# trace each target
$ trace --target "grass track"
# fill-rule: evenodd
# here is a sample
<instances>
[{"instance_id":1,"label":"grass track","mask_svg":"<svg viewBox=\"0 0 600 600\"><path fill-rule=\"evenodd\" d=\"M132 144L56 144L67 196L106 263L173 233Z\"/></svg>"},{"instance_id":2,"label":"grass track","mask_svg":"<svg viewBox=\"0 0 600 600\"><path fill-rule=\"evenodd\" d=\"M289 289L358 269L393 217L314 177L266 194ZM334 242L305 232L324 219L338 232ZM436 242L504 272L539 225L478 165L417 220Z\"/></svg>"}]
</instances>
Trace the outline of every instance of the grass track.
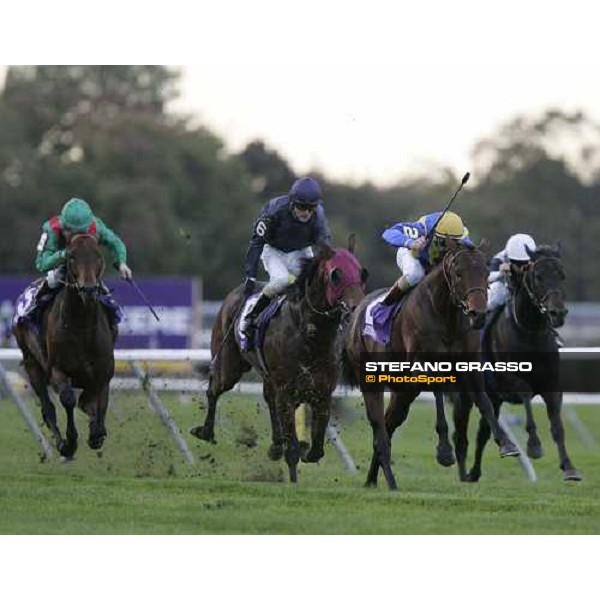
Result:
<instances>
[{"instance_id":1,"label":"grass track","mask_svg":"<svg viewBox=\"0 0 600 600\"><path fill-rule=\"evenodd\" d=\"M87 427L81 414L77 415L81 441L76 460L70 463L40 463L37 449L15 407L6 399L0 399L0 533L132 533L141 534L192 533L352 534L382 533L600 533L600 447L586 449L566 423L568 446L575 464L586 478L582 483L562 483L555 447L550 438L544 409L536 405L536 416L547 455L535 464L540 480L534 484L527 482L516 460L499 459L495 447L489 444L480 484L459 484L455 468L443 469L434 462L434 411L431 405L416 403L402 432L394 438L394 460L400 491L392 495L383 488L366 491L362 486L370 458L370 432L358 399L345 399L342 438L360 469L357 477L346 473L334 449L327 445L325 458L317 465L301 465L297 487L284 481L287 470L282 463L272 463L265 457L269 438L267 414L253 398L229 394L221 402L217 430L217 446L186 438L198 462L191 466L184 463L167 433L141 396L123 394L114 397L107 424L109 435L101 458L86 446ZM165 394L168 408L184 431L199 421L198 403ZM592 432L600 432L600 407L578 407L578 414ZM32 410L37 417L40 410L32 403Z\"/></svg>"}]
</instances>

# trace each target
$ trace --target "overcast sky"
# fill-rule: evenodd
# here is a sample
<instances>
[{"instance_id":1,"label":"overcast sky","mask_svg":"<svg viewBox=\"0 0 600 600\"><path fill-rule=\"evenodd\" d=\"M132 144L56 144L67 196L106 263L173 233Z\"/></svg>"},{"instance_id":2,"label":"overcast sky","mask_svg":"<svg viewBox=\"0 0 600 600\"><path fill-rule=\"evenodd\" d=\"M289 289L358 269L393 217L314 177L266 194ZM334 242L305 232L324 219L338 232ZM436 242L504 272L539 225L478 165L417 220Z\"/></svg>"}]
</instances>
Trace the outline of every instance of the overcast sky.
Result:
<instances>
[{"instance_id":1,"label":"overcast sky","mask_svg":"<svg viewBox=\"0 0 600 600\"><path fill-rule=\"evenodd\" d=\"M578 0L563 2L525 2L518 0L485 3L473 0L402 2L304 0L302 4L267 0L188 3L177 0L156 4L141 17L135 6L106 0L120 9L118 20L110 10L96 13L93 27L85 27L85 44L80 36L55 35L45 22L55 16L54 6L41 4L32 21L26 5L6 23L1 40L7 62L172 64L200 64L183 67L182 96L171 109L189 111L226 141L229 150L236 151L253 138L261 138L281 153L298 172L317 167L331 177L357 182L366 178L386 184L409 173L427 173L443 165L453 168L459 177L471 168L470 153L475 142L518 114L536 114L547 108L581 109L600 122L600 92L597 38L598 17L595 3ZM81 23L77 1L68 0L69 9L60 13L61 31L80 31ZM26 45L21 34L24 26L29 32ZM132 33L141 35L133 44Z\"/></svg>"},{"instance_id":2,"label":"overcast sky","mask_svg":"<svg viewBox=\"0 0 600 600\"><path fill-rule=\"evenodd\" d=\"M183 67L182 97L173 107L192 113L226 139L230 148L236 150L253 138L262 138L280 152L300 171L316 167L331 176L358 181L367 178L387 184L408 173L432 171L436 166L450 166L459 174L470 169L470 153L475 142L518 114L537 114L546 108L585 109L591 117L600 117L600 90L596 74L587 65L497 65L456 67L412 64L396 65L372 63L368 65L298 65L288 68L256 65L252 67L229 65Z\"/></svg>"}]
</instances>

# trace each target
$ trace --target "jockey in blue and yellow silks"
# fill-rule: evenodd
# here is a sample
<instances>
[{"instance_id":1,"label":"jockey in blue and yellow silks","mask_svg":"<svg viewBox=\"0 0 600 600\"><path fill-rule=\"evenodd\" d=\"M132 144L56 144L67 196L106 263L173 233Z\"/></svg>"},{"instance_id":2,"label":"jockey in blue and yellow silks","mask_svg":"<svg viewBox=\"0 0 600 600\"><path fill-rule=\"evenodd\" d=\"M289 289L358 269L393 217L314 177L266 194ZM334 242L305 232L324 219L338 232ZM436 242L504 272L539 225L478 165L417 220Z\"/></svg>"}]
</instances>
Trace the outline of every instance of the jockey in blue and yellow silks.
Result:
<instances>
[{"instance_id":1,"label":"jockey in blue and yellow silks","mask_svg":"<svg viewBox=\"0 0 600 600\"><path fill-rule=\"evenodd\" d=\"M464 225L461 218L455 213L448 210L440 220L441 212L436 212L423 216L415 222L401 222L385 230L382 236L387 243L398 248L396 260L402 274L388 292L382 303L388 305L398 301L406 291L415 286L435 264L441 260L445 251L445 239L450 238L458 240L464 245L473 246L473 242L468 236L468 230Z\"/></svg>"}]
</instances>

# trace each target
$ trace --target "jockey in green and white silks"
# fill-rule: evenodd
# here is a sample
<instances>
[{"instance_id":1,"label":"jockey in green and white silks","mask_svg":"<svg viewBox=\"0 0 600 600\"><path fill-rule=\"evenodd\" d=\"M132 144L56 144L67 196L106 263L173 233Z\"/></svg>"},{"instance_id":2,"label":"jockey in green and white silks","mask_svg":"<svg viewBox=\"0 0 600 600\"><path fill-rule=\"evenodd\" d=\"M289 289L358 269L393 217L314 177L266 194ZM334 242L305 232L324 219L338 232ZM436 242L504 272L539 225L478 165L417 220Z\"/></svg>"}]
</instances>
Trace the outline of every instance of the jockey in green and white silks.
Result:
<instances>
[{"instance_id":1,"label":"jockey in green and white silks","mask_svg":"<svg viewBox=\"0 0 600 600\"><path fill-rule=\"evenodd\" d=\"M72 198L63 207L59 216L52 217L42 225L42 234L37 246L36 267L40 272L47 273L46 279L49 287L53 289L59 287L65 278L66 247L75 234L88 233L96 236L98 243L108 248L112 262L123 278L131 279L132 273L127 264L127 251L124 242L98 218L93 213L89 205L84 200L77 198Z\"/></svg>"}]
</instances>

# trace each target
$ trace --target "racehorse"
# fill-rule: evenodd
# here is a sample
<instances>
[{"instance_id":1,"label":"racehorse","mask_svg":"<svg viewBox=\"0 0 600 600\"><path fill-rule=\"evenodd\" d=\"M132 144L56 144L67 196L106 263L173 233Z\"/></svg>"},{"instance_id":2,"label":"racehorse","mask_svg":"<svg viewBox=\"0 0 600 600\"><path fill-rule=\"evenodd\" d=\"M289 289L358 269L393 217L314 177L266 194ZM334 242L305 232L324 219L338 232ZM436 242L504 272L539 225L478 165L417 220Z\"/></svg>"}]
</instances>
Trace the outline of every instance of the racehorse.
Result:
<instances>
[{"instance_id":1,"label":"racehorse","mask_svg":"<svg viewBox=\"0 0 600 600\"><path fill-rule=\"evenodd\" d=\"M345 373L352 384L359 381L361 353L388 351L401 354L408 360L418 360L420 356L433 353L478 353L480 348L478 329L483 326L486 310L488 269L486 263L487 242L483 242L477 247L466 247L447 237L446 242L447 250L442 259L405 298L402 308L393 318L390 342L386 347L363 333L367 306L385 290L374 292L365 298L353 314L347 333L344 360L346 364ZM384 413L384 391L362 389L367 415L373 434L373 453L366 486L376 486L378 472L381 465L389 489L394 490L398 488L391 467L391 439L394 432L406 419L412 402L423 388L421 383L411 383L392 388L389 405ZM474 373L462 382L454 413L455 426L454 441L460 479L466 480L467 431L469 412L474 400L485 419L489 422L502 457L518 455L518 451L497 423L490 400L483 391L484 387L481 374ZM446 432L437 427L441 442L438 448L438 461L444 464L452 464L447 455L451 450Z\"/></svg>"},{"instance_id":2,"label":"racehorse","mask_svg":"<svg viewBox=\"0 0 600 600\"><path fill-rule=\"evenodd\" d=\"M98 299L101 289L100 278L106 266L94 235L80 234L73 237L67 249L66 280L51 306L46 308L42 316L42 345L37 334L27 322L17 321L12 329L23 355L23 363L31 384L40 400L43 420L53 433L58 451L63 457L72 458L76 450L78 436L74 419L74 409L77 404L89 416L89 429L88 446L96 450L102 447L106 434L104 422L109 396L109 383L114 373L114 361L113 350L117 335L116 328L111 327L107 313ZM58 394L67 416L66 440L62 435L57 423L56 411L48 392L49 383ZM73 388L82 389L78 402Z\"/></svg>"},{"instance_id":3,"label":"racehorse","mask_svg":"<svg viewBox=\"0 0 600 600\"><path fill-rule=\"evenodd\" d=\"M556 381L555 373L548 372L549 368L558 364L558 347L553 328L563 326L567 312L563 287L565 272L560 259L560 246L540 246L534 251L527 250L532 262L521 277L516 281L506 308L491 325L483 343L483 351L490 361L509 353L526 353L522 356L539 357L542 352L545 360L536 361L536 366L531 373L506 374L496 373L490 380L487 389L497 415L503 401L524 404L526 412L526 429L528 433L527 452L530 457L536 459L543 455L542 445L538 436L531 406L532 398L538 394L543 398L551 426L552 436L558 448L559 464L564 480L581 480L582 476L573 465L565 447L564 429L561 417L562 395L558 385L554 386L554 391L548 391L548 381ZM479 426L474 464L469 476L472 481L478 481L481 475L481 466L483 451L489 437L489 428L482 419Z\"/></svg>"},{"instance_id":4,"label":"racehorse","mask_svg":"<svg viewBox=\"0 0 600 600\"><path fill-rule=\"evenodd\" d=\"M230 292L223 302L212 330L211 351L213 356L207 393L208 408L204 424L191 430L192 434L203 440L214 441L214 428L216 405L220 396L234 386L252 366L261 374L263 381L263 394L269 409L272 432L272 443L268 452L269 459L279 460L284 454L291 482L297 482L297 465L300 459L306 462L317 462L324 454L324 438L330 415L331 397L337 383L340 348L339 330L343 320L358 304L364 296L364 284L367 274L354 255L354 236L350 237L348 250L321 244L314 258L306 260L295 285L288 290L285 300L271 319L265 332L261 358L258 350L242 351L238 327L242 304L245 300L241 286ZM312 420L310 449L303 453L297 437L294 415L297 407L304 402L311 406ZM231 326L235 327L236 335L226 337Z\"/></svg>"}]
</instances>

